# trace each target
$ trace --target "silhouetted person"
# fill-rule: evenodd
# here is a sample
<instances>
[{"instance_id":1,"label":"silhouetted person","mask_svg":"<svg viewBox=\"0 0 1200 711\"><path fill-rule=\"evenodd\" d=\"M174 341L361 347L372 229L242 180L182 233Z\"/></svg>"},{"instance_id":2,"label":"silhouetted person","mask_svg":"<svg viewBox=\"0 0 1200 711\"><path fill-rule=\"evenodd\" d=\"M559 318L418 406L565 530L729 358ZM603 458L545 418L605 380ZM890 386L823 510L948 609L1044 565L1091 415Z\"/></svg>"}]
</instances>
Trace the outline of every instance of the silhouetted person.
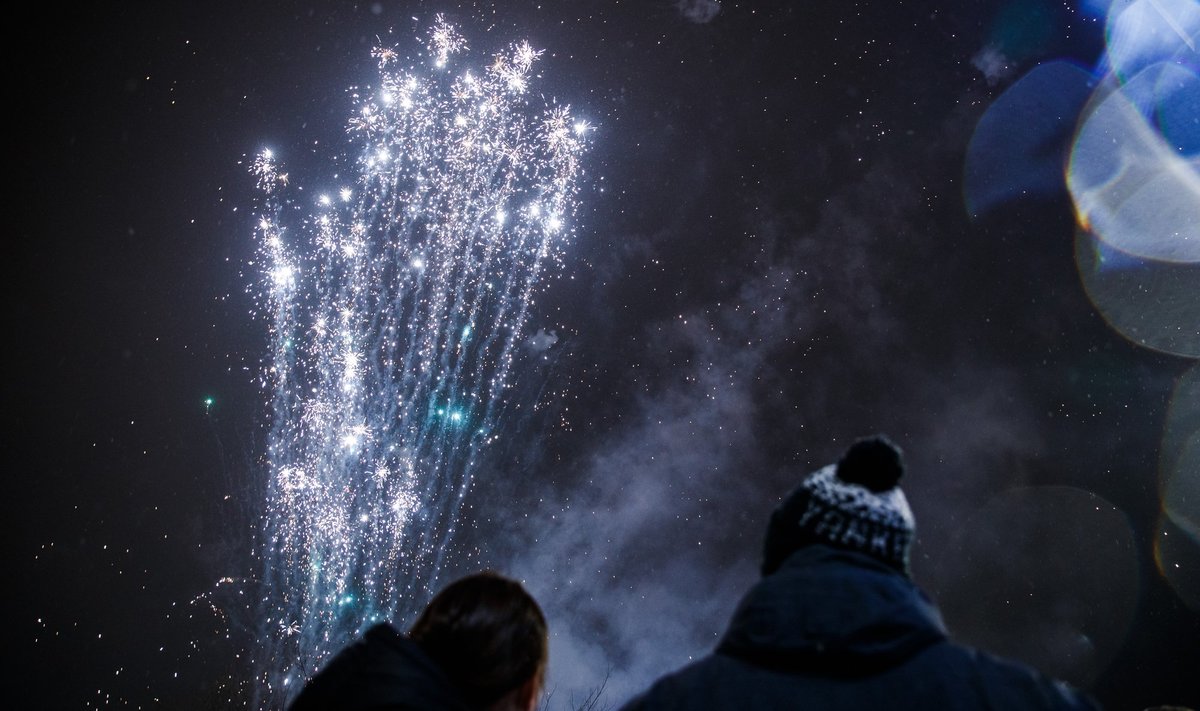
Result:
<instances>
[{"instance_id":1,"label":"silhouetted person","mask_svg":"<svg viewBox=\"0 0 1200 711\"><path fill-rule=\"evenodd\" d=\"M525 589L517 582L492 572L482 572L454 581L434 597L406 636L387 623L371 627L362 638L339 652L305 687L289 707L290 711L392 709L443 709L457 711L532 711L536 707L548 658L547 626L541 609Z\"/></svg>"},{"instance_id":2,"label":"silhouetted person","mask_svg":"<svg viewBox=\"0 0 1200 711\"><path fill-rule=\"evenodd\" d=\"M628 710L683 709L1095 709L1089 698L1031 669L950 641L936 608L910 580L908 560L915 523L904 495L897 485L904 469L900 450L881 435L855 442L838 462L808 475L772 514L765 540L761 579L743 598L714 653L662 678L624 707Z\"/></svg>"}]
</instances>

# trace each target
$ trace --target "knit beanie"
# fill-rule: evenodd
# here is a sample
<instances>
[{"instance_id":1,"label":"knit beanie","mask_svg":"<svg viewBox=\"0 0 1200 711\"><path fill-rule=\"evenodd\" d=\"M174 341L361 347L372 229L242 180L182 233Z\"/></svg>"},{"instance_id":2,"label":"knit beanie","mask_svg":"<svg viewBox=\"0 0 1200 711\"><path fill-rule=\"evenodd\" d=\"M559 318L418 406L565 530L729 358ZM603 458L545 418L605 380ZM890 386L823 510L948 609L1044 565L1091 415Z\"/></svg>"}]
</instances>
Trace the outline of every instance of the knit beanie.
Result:
<instances>
[{"instance_id":1,"label":"knit beanie","mask_svg":"<svg viewBox=\"0 0 1200 711\"><path fill-rule=\"evenodd\" d=\"M803 546L819 543L872 556L907 575L910 545L915 531L914 520L906 498L897 484L904 472L901 450L882 434L855 441L837 463L822 468L806 477L786 498L772 514L765 539L762 575L769 575L779 568L787 557Z\"/></svg>"}]
</instances>

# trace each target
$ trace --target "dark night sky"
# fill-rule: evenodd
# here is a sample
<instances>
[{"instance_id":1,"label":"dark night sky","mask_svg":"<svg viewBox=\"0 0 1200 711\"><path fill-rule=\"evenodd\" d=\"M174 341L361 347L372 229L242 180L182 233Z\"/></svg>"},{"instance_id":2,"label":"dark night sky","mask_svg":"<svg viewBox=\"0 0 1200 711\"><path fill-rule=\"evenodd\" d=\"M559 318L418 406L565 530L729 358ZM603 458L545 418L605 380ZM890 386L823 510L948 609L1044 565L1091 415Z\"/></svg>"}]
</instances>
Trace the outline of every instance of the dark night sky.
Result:
<instances>
[{"instance_id":1,"label":"dark night sky","mask_svg":"<svg viewBox=\"0 0 1200 711\"><path fill-rule=\"evenodd\" d=\"M544 50L538 88L596 126L566 268L548 281L528 326L558 333L551 359L519 374L541 396L477 475L451 571L491 566L522 578L543 604L552 624L551 707L567 707L605 680L610 705L713 645L741 593L754 581L766 516L803 473L834 460L854 437L883 430L906 449L905 488L919 522L913 576L936 600L959 637L1070 679L1116 710L1170 703L1199 706L1200 629L1194 571L1178 593L1156 569L1160 451L1176 385L1196 361L1139 347L1109 327L1080 284L1071 198L1061 185L1042 186L971 218L967 148L986 110L1028 70L1059 58L1092 69L1104 50L1103 22L1071 3L1019 0L955 3L814 2L773 4L684 2L383 2L373 3L142 3L45 10L13 30L41 34L40 50L10 61L9 119L17 157L16 230L9 234L9 374L5 428L17 458L7 468L5 560L11 565L7 677L46 709L115 705L222 708L244 673L236 601L211 593L219 579L253 576L249 550L261 494L265 403L256 379L268 336L248 297L255 188L244 161L267 145L287 155L297 181L325 179L331 155L344 146L349 86L370 82L376 42L410 49L438 11L461 27L477 60L521 38ZM1042 148L1054 166L1070 141L1070 128ZM1186 543L1167 562L1197 562ZM988 49L1009 61L981 71ZM1027 115L1004 116L1018 137Z\"/></svg>"}]
</instances>

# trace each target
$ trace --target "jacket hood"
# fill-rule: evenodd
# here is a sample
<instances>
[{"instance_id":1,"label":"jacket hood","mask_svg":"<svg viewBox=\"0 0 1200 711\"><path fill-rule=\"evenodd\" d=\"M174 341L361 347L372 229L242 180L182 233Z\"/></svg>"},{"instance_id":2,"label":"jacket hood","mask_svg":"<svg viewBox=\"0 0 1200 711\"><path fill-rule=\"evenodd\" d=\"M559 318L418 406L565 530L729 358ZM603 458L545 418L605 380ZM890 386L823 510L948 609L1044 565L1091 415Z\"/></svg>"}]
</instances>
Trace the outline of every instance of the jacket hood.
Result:
<instances>
[{"instance_id":1,"label":"jacket hood","mask_svg":"<svg viewBox=\"0 0 1200 711\"><path fill-rule=\"evenodd\" d=\"M945 627L934 605L906 576L869 556L820 545L808 545L789 556L777 571L763 578L742 600L717 651L763 666L788 670L810 669L839 675L875 673L904 661L926 647L947 638Z\"/></svg>"}]
</instances>

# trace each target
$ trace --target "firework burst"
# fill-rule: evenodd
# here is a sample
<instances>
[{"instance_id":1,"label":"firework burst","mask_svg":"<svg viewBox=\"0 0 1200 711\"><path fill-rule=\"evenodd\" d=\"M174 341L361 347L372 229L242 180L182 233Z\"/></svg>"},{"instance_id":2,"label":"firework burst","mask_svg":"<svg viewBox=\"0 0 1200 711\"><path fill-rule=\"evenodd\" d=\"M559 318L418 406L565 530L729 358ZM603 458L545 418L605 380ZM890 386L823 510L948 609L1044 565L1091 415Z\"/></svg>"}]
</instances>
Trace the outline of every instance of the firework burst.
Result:
<instances>
[{"instance_id":1,"label":"firework burst","mask_svg":"<svg viewBox=\"0 0 1200 711\"><path fill-rule=\"evenodd\" d=\"M534 294L548 269L558 267L576 216L579 163L590 127L571 118L569 109L531 100L528 89L539 53L525 43L510 46L481 71L455 66L468 45L456 29L439 17L418 60L405 68L396 49L375 49L380 71L378 87L355 95L357 107L347 127L357 154L349 180L300 210L276 158L264 151L251 166L264 197L258 225L257 313L270 324L271 348L261 377L272 415L266 455L269 471L263 527L262 647L255 662L267 701L289 697L328 657L375 621L408 617L434 587L479 455L499 437L500 414Z\"/></svg>"}]
</instances>

